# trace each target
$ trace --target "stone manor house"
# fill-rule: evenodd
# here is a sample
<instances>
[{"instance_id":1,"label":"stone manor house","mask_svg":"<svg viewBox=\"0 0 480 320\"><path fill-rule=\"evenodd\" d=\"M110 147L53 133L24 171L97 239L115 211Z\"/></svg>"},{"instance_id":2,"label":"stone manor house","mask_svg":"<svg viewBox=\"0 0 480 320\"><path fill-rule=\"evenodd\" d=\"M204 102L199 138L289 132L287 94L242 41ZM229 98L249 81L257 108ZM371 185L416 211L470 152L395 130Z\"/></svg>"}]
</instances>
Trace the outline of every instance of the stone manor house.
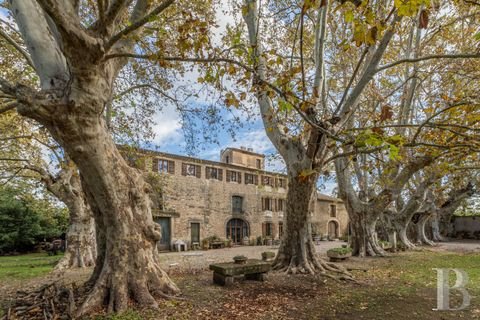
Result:
<instances>
[{"instance_id":1,"label":"stone manor house","mask_svg":"<svg viewBox=\"0 0 480 320\"><path fill-rule=\"evenodd\" d=\"M161 186L161 198L154 212L154 221L160 224L162 231L162 239L159 244L159 250L170 250L175 240L182 240L190 246L201 243L202 239L215 235L222 239L230 239L234 245L241 245L246 237L253 240L260 236L275 240L282 236L284 214L288 181L286 174L264 171L265 156L254 152L249 148L241 148L228 148L221 151L219 162L141 149L135 150L135 161L142 158L140 168L152 173ZM312 230L315 235L326 237L337 238L347 234L348 216L342 200L318 193L312 218Z\"/></svg>"}]
</instances>

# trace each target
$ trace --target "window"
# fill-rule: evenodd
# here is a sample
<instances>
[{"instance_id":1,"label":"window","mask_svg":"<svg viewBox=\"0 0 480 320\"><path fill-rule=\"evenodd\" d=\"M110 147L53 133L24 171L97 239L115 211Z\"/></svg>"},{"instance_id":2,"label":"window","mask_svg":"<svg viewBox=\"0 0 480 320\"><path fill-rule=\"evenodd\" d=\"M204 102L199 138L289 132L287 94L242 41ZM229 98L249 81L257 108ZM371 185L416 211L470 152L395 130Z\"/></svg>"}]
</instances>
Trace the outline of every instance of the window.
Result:
<instances>
[{"instance_id":1,"label":"window","mask_svg":"<svg viewBox=\"0 0 480 320\"><path fill-rule=\"evenodd\" d=\"M273 211L273 199L269 198L262 198L262 210L265 211Z\"/></svg>"},{"instance_id":2,"label":"window","mask_svg":"<svg viewBox=\"0 0 480 320\"><path fill-rule=\"evenodd\" d=\"M156 159L156 157L153 161L152 165L152 169L154 172L158 172L174 174L175 172L175 162L170 160L160 159Z\"/></svg>"},{"instance_id":3,"label":"window","mask_svg":"<svg viewBox=\"0 0 480 320\"><path fill-rule=\"evenodd\" d=\"M258 185L258 177L257 175L245 173L245 184L253 184Z\"/></svg>"},{"instance_id":4,"label":"window","mask_svg":"<svg viewBox=\"0 0 480 320\"><path fill-rule=\"evenodd\" d=\"M272 177L266 176L262 176L262 185L268 186L272 186L273 188L273 183L274 179Z\"/></svg>"},{"instance_id":5,"label":"window","mask_svg":"<svg viewBox=\"0 0 480 320\"><path fill-rule=\"evenodd\" d=\"M284 204L285 200L283 199L277 199L277 211L284 211Z\"/></svg>"},{"instance_id":6,"label":"window","mask_svg":"<svg viewBox=\"0 0 480 320\"><path fill-rule=\"evenodd\" d=\"M279 222L278 227L278 231L280 239L283 235L283 222Z\"/></svg>"},{"instance_id":7,"label":"window","mask_svg":"<svg viewBox=\"0 0 480 320\"><path fill-rule=\"evenodd\" d=\"M256 167L257 169L261 169L261 160L260 159L256 159Z\"/></svg>"},{"instance_id":8,"label":"window","mask_svg":"<svg viewBox=\"0 0 480 320\"><path fill-rule=\"evenodd\" d=\"M234 182L241 183L241 173L239 172L227 170L226 173L226 181L229 182Z\"/></svg>"},{"instance_id":9,"label":"window","mask_svg":"<svg viewBox=\"0 0 480 320\"><path fill-rule=\"evenodd\" d=\"M330 206L330 217L335 217L337 216L336 209L336 205L332 204Z\"/></svg>"},{"instance_id":10,"label":"window","mask_svg":"<svg viewBox=\"0 0 480 320\"><path fill-rule=\"evenodd\" d=\"M198 178L202 177L201 176L201 167L198 165L182 163L182 175L185 176L194 176Z\"/></svg>"},{"instance_id":11,"label":"window","mask_svg":"<svg viewBox=\"0 0 480 320\"><path fill-rule=\"evenodd\" d=\"M286 186L286 180L281 178L278 178L277 183L277 187L281 188L285 188Z\"/></svg>"},{"instance_id":12,"label":"window","mask_svg":"<svg viewBox=\"0 0 480 320\"><path fill-rule=\"evenodd\" d=\"M210 167L206 167L206 178L209 179L216 179L222 181L223 179L223 170L221 169Z\"/></svg>"},{"instance_id":13,"label":"window","mask_svg":"<svg viewBox=\"0 0 480 320\"><path fill-rule=\"evenodd\" d=\"M239 196L232 196L232 212L235 213L242 213L243 211L243 197Z\"/></svg>"},{"instance_id":14,"label":"window","mask_svg":"<svg viewBox=\"0 0 480 320\"><path fill-rule=\"evenodd\" d=\"M229 156L226 156L226 163L229 164Z\"/></svg>"},{"instance_id":15,"label":"window","mask_svg":"<svg viewBox=\"0 0 480 320\"><path fill-rule=\"evenodd\" d=\"M273 237L273 223L267 222L262 224L262 233L263 237Z\"/></svg>"}]
</instances>

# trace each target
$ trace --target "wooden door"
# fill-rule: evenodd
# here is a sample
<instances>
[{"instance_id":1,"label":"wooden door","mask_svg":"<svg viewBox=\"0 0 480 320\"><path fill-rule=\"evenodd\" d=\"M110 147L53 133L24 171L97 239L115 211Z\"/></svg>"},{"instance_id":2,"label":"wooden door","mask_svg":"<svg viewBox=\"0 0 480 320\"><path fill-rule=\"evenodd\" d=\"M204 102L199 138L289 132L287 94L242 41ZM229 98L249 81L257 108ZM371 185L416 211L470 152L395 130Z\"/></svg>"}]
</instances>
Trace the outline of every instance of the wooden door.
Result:
<instances>
[{"instance_id":1,"label":"wooden door","mask_svg":"<svg viewBox=\"0 0 480 320\"><path fill-rule=\"evenodd\" d=\"M191 244L196 243L200 243L200 223L191 223Z\"/></svg>"},{"instance_id":2,"label":"wooden door","mask_svg":"<svg viewBox=\"0 0 480 320\"><path fill-rule=\"evenodd\" d=\"M159 224L161 228L161 239L157 242L157 247L159 251L163 251L170 250L171 240L171 218L169 217L161 217L155 219L155 222Z\"/></svg>"}]
</instances>

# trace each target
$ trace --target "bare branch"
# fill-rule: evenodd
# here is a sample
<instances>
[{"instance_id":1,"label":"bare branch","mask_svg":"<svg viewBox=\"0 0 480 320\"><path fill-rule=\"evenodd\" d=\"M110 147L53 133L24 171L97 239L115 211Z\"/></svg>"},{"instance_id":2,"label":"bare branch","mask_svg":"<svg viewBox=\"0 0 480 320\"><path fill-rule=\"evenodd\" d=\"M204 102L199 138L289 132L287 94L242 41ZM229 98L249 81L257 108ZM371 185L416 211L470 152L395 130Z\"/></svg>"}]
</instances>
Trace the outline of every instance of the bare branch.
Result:
<instances>
[{"instance_id":1,"label":"bare branch","mask_svg":"<svg viewBox=\"0 0 480 320\"><path fill-rule=\"evenodd\" d=\"M17 50L26 60L29 65L35 70L35 67L33 62L30 56L26 50L25 50L12 38L1 28L0 29L0 35Z\"/></svg>"},{"instance_id":2,"label":"bare branch","mask_svg":"<svg viewBox=\"0 0 480 320\"><path fill-rule=\"evenodd\" d=\"M450 105L438 111L433 114L420 124L412 139L412 143L416 143L415 142L422 128L429 123L429 121L441 114L453 108L455 108L467 104L467 102L461 102Z\"/></svg>"},{"instance_id":3,"label":"bare branch","mask_svg":"<svg viewBox=\"0 0 480 320\"><path fill-rule=\"evenodd\" d=\"M133 86L132 86L125 90L117 94L114 98L117 99L137 89L147 88L152 90L156 92L170 100L174 101L175 102L178 100L176 99L157 87L150 84L138 84Z\"/></svg>"},{"instance_id":4,"label":"bare branch","mask_svg":"<svg viewBox=\"0 0 480 320\"><path fill-rule=\"evenodd\" d=\"M476 59L480 58L480 52L476 53L468 54L469 53L435 55L429 55L421 57L416 58L404 59L399 60L392 63L381 66L375 70L375 73L391 68L400 64L407 63L413 63L423 61L438 59Z\"/></svg>"}]
</instances>

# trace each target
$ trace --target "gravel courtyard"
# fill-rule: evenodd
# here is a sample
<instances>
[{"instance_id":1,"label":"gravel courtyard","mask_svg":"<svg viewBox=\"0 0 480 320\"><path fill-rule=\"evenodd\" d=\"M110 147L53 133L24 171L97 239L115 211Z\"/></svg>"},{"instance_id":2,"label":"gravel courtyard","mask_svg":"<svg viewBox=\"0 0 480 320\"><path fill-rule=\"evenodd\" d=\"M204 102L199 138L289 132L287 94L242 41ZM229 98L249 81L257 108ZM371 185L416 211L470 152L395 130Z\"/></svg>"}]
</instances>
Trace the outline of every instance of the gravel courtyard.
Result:
<instances>
[{"instance_id":1,"label":"gravel courtyard","mask_svg":"<svg viewBox=\"0 0 480 320\"><path fill-rule=\"evenodd\" d=\"M233 257L239 255L243 255L249 258L261 259L261 253L265 251L277 252L279 246L239 246L237 247L218 249L191 251L183 252L174 252L160 253L160 257L162 266L165 270L171 272L202 269L208 269L209 264L215 263L232 261ZM322 256L326 256L326 251L332 248L339 247L346 242L340 241L323 241L318 245L316 245L317 252Z\"/></svg>"}]
</instances>

